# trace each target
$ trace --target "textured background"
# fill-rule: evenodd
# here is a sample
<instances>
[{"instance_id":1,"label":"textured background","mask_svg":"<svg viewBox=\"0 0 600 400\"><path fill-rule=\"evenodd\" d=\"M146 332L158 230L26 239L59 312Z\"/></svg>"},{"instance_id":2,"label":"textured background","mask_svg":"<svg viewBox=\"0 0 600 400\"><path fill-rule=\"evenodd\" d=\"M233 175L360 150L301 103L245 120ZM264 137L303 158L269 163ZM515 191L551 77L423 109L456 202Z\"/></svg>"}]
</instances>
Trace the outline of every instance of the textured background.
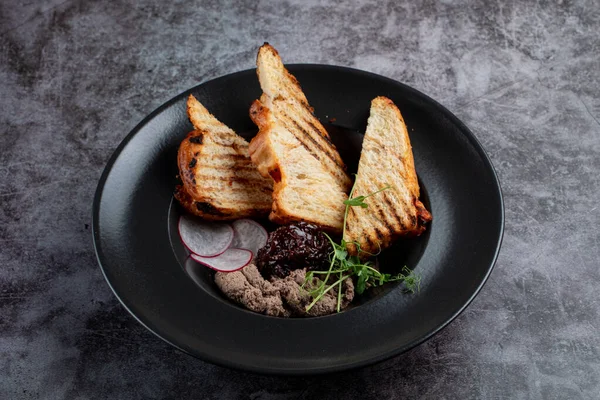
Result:
<instances>
[{"instance_id":1,"label":"textured background","mask_svg":"<svg viewBox=\"0 0 600 400\"><path fill-rule=\"evenodd\" d=\"M93 1L63 0L27 1L2 0L0 12L0 398L238 398L259 399L412 398L563 399L598 398L600 391L600 228L600 13L597 1L518 1L492 2L412 1L302 2L226 1ZM169 98L205 80L254 66L256 48L266 40L274 44L287 62L323 63L349 66L382 74L413 86L443 103L472 129L488 151L500 176L506 203L506 229L503 248L490 280L466 312L432 340L401 356L360 370L325 377L289 379L251 375L207 364L172 349L143 328L121 307L104 281L94 255L90 228L92 196L104 165L122 138L146 115Z\"/></svg>"}]
</instances>

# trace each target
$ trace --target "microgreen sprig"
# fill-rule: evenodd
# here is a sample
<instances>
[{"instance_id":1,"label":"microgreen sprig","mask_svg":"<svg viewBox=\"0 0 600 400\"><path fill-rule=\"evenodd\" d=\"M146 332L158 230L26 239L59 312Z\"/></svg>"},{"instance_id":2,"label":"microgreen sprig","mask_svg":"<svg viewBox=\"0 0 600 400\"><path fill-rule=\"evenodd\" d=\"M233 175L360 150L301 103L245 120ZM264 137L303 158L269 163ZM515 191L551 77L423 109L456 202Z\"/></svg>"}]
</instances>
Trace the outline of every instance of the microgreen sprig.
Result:
<instances>
[{"instance_id":1,"label":"microgreen sprig","mask_svg":"<svg viewBox=\"0 0 600 400\"><path fill-rule=\"evenodd\" d=\"M403 281L407 291L413 293L419 290L421 278L406 266L403 267L401 272L395 275L383 273L376 269L371 261L362 262L358 254L363 253L374 255L361 250L359 242L346 242L346 222L350 207L356 206L364 208L369 206L364 200L381 192L390 189L390 184L372 193L359 196L353 198L354 186L353 186L348 200L344 201L345 207L342 238L339 244L334 242L330 236L324 233L331 244L332 250L329 255L330 265L328 271L309 271L306 276L302 288L312 296L313 300L306 308L307 312L328 292L337 286L337 303L336 310L340 313L342 300L342 286L345 280L352 277L356 277L356 285L355 290L357 294L361 294L369 287L380 286L388 282ZM347 248L347 244L354 244L357 249L357 255L349 255ZM335 279L333 283L328 282Z\"/></svg>"}]
</instances>

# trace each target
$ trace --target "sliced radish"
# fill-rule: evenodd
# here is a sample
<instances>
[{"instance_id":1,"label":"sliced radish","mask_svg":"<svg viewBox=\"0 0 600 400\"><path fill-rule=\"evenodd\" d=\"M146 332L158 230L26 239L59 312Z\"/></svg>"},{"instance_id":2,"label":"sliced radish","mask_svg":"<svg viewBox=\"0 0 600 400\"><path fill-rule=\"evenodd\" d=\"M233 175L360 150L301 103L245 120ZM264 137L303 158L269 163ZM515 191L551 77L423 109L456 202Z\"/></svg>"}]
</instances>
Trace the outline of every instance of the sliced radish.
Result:
<instances>
[{"instance_id":1,"label":"sliced radish","mask_svg":"<svg viewBox=\"0 0 600 400\"><path fill-rule=\"evenodd\" d=\"M233 222L232 224L234 232L234 236L231 247L238 248L247 249L253 252L253 254L257 254L258 249L266 245L268 237L267 230L258 223L250 219L240 219Z\"/></svg>"},{"instance_id":2,"label":"sliced radish","mask_svg":"<svg viewBox=\"0 0 600 400\"><path fill-rule=\"evenodd\" d=\"M253 257L252 251L246 249L230 248L221 254L215 257L203 257L196 254L191 254L190 257L199 263L220 272L231 272L236 271L244 267L250 263Z\"/></svg>"},{"instance_id":3,"label":"sliced radish","mask_svg":"<svg viewBox=\"0 0 600 400\"><path fill-rule=\"evenodd\" d=\"M183 243L191 252L204 257L212 257L217 256L227 250L231 244L234 234L232 227L228 224L224 223L202 221L196 217L185 214L180 217L178 225L179 234Z\"/></svg>"}]
</instances>

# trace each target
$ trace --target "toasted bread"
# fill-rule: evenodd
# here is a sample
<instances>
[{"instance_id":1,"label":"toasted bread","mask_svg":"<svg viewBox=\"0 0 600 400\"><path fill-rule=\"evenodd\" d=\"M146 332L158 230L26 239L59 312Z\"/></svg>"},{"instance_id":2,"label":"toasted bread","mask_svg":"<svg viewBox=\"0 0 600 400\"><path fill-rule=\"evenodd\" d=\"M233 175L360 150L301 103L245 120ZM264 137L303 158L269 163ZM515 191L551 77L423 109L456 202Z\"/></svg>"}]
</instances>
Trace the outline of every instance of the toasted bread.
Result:
<instances>
[{"instance_id":1,"label":"toasted bread","mask_svg":"<svg viewBox=\"0 0 600 400\"><path fill-rule=\"evenodd\" d=\"M180 145L178 153L178 165L182 184L176 188L175 196L185 209L194 214L209 220L231 220L246 217L258 217L268 215L272 207L272 180L261 175L251 161L248 152L248 143L233 131L214 117L194 96L190 95L187 102L187 110L189 118L195 130L189 133Z\"/></svg>"},{"instance_id":2,"label":"toasted bread","mask_svg":"<svg viewBox=\"0 0 600 400\"><path fill-rule=\"evenodd\" d=\"M259 50L257 58L257 73L263 93L260 100L255 100L250 109L250 116L259 128L259 133L250 142L249 151L252 161L264 177L270 177L274 180L273 205L269 218L274 222L284 224L296 221L304 221L316 224L329 231L340 232L343 224L344 204L352 181L346 173L344 164L324 127L315 116L296 78L290 74L284 66L276 50L266 42Z\"/></svg>"},{"instance_id":3,"label":"toasted bread","mask_svg":"<svg viewBox=\"0 0 600 400\"><path fill-rule=\"evenodd\" d=\"M347 219L346 238L347 242L358 242L361 250L367 253L375 253L387 247L398 237L420 235L425 229L425 224L433 218L419 199L420 191L408 132L401 113L390 99L383 97L377 97L372 102L366 132L364 137L356 180L352 197L365 196L388 185L392 187L365 199L369 207L365 208L355 206L350 208ZM357 245L350 244L348 248L351 254L358 254Z\"/></svg>"}]
</instances>

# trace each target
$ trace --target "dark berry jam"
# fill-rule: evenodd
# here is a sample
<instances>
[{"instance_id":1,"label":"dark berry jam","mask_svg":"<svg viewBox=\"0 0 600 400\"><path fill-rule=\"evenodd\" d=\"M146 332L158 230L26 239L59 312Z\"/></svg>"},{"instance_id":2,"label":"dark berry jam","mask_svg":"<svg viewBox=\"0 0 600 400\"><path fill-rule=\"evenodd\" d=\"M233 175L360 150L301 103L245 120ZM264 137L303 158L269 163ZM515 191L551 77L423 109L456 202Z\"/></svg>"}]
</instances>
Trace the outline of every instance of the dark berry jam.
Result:
<instances>
[{"instance_id":1,"label":"dark berry jam","mask_svg":"<svg viewBox=\"0 0 600 400\"><path fill-rule=\"evenodd\" d=\"M265 246L258 250L256 265L263 276L268 279L272 276L283 278L289 274L292 270L304 268L311 270L328 270L330 262L329 254L332 250L330 242L317 226L303 222L299 222L286 226L282 226L271 233Z\"/></svg>"}]
</instances>

